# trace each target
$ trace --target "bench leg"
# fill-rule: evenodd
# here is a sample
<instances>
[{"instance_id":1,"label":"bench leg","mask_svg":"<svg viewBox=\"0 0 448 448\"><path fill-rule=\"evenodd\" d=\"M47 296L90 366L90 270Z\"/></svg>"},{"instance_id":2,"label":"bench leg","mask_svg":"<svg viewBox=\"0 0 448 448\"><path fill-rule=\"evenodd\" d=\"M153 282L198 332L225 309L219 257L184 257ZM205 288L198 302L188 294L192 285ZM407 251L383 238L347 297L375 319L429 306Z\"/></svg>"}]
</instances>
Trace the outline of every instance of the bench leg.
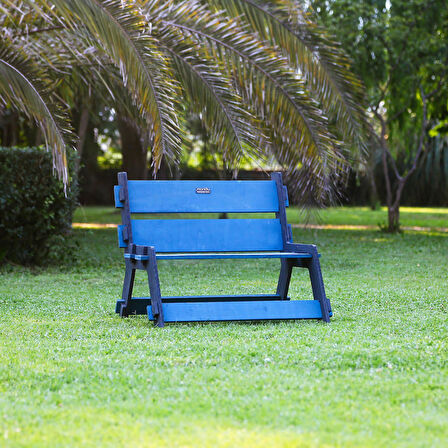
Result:
<instances>
[{"instance_id":1,"label":"bench leg","mask_svg":"<svg viewBox=\"0 0 448 448\"><path fill-rule=\"evenodd\" d=\"M276 292L282 299L287 300L291 276L293 264L291 259L281 259L281 268L278 281L277 290Z\"/></svg>"},{"instance_id":2,"label":"bench leg","mask_svg":"<svg viewBox=\"0 0 448 448\"><path fill-rule=\"evenodd\" d=\"M125 260L125 275L123 287L122 298L125 302L122 305L120 309L120 317L128 317L128 311L127 307L129 302L132 298L132 294L135 276L135 269L132 264L131 260Z\"/></svg>"},{"instance_id":3,"label":"bench leg","mask_svg":"<svg viewBox=\"0 0 448 448\"><path fill-rule=\"evenodd\" d=\"M164 327L164 322L163 315L161 294L159 281L157 264L155 252L153 248L149 248L149 259L146 265L149 286L151 299L151 306L153 315L155 320L154 324L159 327Z\"/></svg>"},{"instance_id":4,"label":"bench leg","mask_svg":"<svg viewBox=\"0 0 448 448\"><path fill-rule=\"evenodd\" d=\"M330 305L329 301L326 296L325 291L317 249L314 252L312 257L308 263L308 266L314 299L319 300L321 308L322 314L322 320L326 322L330 322Z\"/></svg>"}]
</instances>

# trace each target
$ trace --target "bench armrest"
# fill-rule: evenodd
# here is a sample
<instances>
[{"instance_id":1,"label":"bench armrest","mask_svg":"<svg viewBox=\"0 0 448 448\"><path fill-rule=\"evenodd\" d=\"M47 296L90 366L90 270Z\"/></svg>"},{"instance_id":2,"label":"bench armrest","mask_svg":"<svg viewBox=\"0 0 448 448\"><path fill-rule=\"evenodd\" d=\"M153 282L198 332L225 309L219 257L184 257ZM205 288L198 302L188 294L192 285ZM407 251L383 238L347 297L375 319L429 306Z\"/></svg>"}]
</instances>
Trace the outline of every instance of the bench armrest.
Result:
<instances>
[{"instance_id":1,"label":"bench armrest","mask_svg":"<svg viewBox=\"0 0 448 448\"><path fill-rule=\"evenodd\" d=\"M311 244L291 243L287 242L285 246L285 251L293 252L306 253L310 254L314 256L318 256L317 247L316 245Z\"/></svg>"},{"instance_id":2,"label":"bench armrest","mask_svg":"<svg viewBox=\"0 0 448 448\"><path fill-rule=\"evenodd\" d=\"M137 255L148 255L149 251L154 251L154 247L152 246L147 246L137 245L132 243L128 245L129 246L125 249L125 253L127 253Z\"/></svg>"}]
</instances>

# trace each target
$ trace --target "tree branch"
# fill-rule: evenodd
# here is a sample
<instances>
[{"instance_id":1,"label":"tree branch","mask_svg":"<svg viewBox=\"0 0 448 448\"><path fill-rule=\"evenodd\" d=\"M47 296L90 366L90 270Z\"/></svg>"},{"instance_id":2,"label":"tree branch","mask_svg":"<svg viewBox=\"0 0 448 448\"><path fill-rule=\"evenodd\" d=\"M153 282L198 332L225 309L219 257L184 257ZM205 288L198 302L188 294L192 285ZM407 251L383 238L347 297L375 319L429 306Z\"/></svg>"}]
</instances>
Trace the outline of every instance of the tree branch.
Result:
<instances>
[{"instance_id":1,"label":"tree branch","mask_svg":"<svg viewBox=\"0 0 448 448\"><path fill-rule=\"evenodd\" d=\"M68 28L61 25L57 26L53 26L45 28L41 28L29 31L27 31L19 33L13 35L13 37L21 37L28 36L33 34L49 32L62 29L66 29Z\"/></svg>"},{"instance_id":2,"label":"tree branch","mask_svg":"<svg viewBox=\"0 0 448 448\"><path fill-rule=\"evenodd\" d=\"M384 148L392 163L392 167L394 171L394 173L398 181L402 181L402 177L399 172L397 167L396 162L390 151L388 147L386 147Z\"/></svg>"},{"instance_id":3,"label":"tree branch","mask_svg":"<svg viewBox=\"0 0 448 448\"><path fill-rule=\"evenodd\" d=\"M385 138L386 132L386 123L384 119L381 114L374 110L375 117L379 120L381 128L381 135L379 139L376 135L379 140L382 151L382 161L384 177L385 177L387 197L387 203L388 207L392 204L392 192L390 179L388 170L387 157L387 143Z\"/></svg>"},{"instance_id":4,"label":"tree branch","mask_svg":"<svg viewBox=\"0 0 448 448\"><path fill-rule=\"evenodd\" d=\"M417 164L423 151L424 141L428 121L427 118L427 99L431 96L435 94L442 85L439 81L438 87L428 94L426 96L422 87L420 84L420 91L422 99L423 105L423 113L419 139L418 148L411 167L405 175L401 179L399 182L399 186L394 204L394 208L398 206L401 198L401 193L403 189L405 184L411 175L417 168Z\"/></svg>"}]
</instances>

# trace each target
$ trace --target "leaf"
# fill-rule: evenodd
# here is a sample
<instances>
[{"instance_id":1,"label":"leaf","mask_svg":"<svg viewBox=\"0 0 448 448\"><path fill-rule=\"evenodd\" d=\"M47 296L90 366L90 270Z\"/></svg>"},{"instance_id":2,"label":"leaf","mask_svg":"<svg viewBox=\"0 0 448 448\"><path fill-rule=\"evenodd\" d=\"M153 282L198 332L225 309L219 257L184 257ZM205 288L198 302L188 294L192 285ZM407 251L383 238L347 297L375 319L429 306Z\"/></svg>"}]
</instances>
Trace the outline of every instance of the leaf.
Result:
<instances>
[{"instance_id":1,"label":"leaf","mask_svg":"<svg viewBox=\"0 0 448 448\"><path fill-rule=\"evenodd\" d=\"M22 112L35 121L42 131L47 147L52 151L55 168L65 187L68 182L67 163L65 150L71 139L71 132L67 116L63 111L61 103L49 90L46 84L47 78L32 61L12 47L4 39L0 44L0 99L5 105L9 103L12 107Z\"/></svg>"}]
</instances>

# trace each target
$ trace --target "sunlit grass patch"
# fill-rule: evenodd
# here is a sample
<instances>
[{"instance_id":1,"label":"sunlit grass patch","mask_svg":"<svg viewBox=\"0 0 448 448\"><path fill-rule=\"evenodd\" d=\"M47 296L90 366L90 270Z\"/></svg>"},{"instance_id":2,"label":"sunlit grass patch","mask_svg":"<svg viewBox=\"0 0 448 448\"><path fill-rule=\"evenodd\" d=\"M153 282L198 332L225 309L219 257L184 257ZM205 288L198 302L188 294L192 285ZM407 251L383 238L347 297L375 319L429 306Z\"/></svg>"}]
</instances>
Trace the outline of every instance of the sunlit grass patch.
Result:
<instances>
[{"instance_id":1,"label":"sunlit grass patch","mask_svg":"<svg viewBox=\"0 0 448 448\"><path fill-rule=\"evenodd\" d=\"M400 211L406 213L413 213L432 214L448 214L448 208L436 207L410 207L402 206L404 207L400 207ZM382 210L387 211L387 207L382 207Z\"/></svg>"}]
</instances>

